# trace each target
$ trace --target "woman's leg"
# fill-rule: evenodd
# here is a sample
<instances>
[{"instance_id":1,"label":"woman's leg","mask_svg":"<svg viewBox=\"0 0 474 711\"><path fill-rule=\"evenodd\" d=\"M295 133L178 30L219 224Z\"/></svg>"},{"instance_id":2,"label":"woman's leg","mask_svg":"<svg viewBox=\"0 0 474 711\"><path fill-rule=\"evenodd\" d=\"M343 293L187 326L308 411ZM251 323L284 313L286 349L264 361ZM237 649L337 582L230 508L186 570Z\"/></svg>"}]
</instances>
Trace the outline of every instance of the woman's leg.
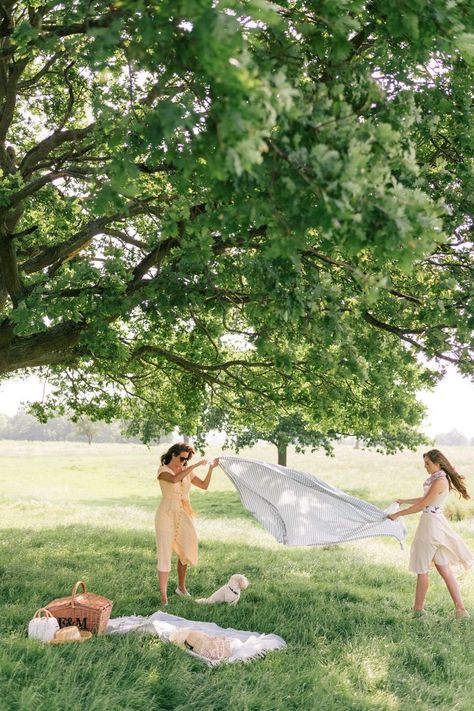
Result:
<instances>
[{"instance_id":1,"label":"woman's leg","mask_svg":"<svg viewBox=\"0 0 474 711\"><path fill-rule=\"evenodd\" d=\"M179 559L177 566L178 580L178 587L183 593L187 593L186 587L186 583L187 565L183 564Z\"/></svg>"},{"instance_id":2,"label":"woman's leg","mask_svg":"<svg viewBox=\"0 0 474 711\"><path fill-rule=\"evenodd\" d=\"M167 513L159 505L155 517L155 528L157 555L157 570L162 604L164 605L168 603L167 591L169 576L171 568L171 560L173 541L173 532L172 521Z\"/></svg>"},{"instance_id":3,"label":"woman's leg","mask_svg":"<svg viewBox=\"0 0 474 711\"><path fill-rule=\"evenodd\" d=\"M417 575L416 591L415 594L414 610L419 611L423 610L424 603L426 595L428 590L429 584L429 573L421 573Z\"/></svg>"},{"instance_id":4,"label":"woman's leg","mask_svg":"<svg viewBox=\"0 0 474 711\"><path fill-rule=\"evenodd\" d=\"M435 564L438 572L443 579L447 587L451 597L457 610L465 610L461 595L459 585L449 565L441 565Z\"/></svg>"},{"instance_id":5,"label":"woman's leg","mask_svg":"<svg viewBox=\"0 0 474 711\"><path fill-rule=\"evenodd\" d=\"M167 604L168 601L167 596L167 591L169 575L169 571L158 571L159 579L160 590L161 600L162 604Z\"/></svg>"}]
</instances>

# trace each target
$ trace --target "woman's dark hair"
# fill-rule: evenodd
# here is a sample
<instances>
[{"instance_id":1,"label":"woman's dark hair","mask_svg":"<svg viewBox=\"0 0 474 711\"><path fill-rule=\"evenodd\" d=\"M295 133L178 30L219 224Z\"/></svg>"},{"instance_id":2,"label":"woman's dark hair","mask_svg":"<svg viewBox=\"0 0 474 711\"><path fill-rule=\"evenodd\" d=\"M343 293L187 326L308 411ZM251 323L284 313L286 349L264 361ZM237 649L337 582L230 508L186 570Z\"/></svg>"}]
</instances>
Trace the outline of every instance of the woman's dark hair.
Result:
<instances>
[{"instance_id":1,"label":"woman's dark hair","mask_svg":"<svg viewBox=\"0 0 474 711\"><path fill-rule=\"evenodd\" d=\"M432 449L424 454L423 456L428 458L431 462L439 464L441 468L445 471L448 480L449 490L455 488L463 499L471 499L463 482L465 478L464 476L458 474L454 468L443 454L438 449Z\"/></svg>"},{"instance_id":2,"label":"woman's dark hair","mask_svg":"<svg viewBox=\"0 0 474 711\"><path fill-rule=\"evenodd\" d=\"M193 447L186 443L182 442L178 442L171 446L161 457L161 465L167 465L171 460L172 456L177 456L181 454L181 452L186 452L190 454L189 458L194 455L195 451Z\"/></svg>"}]
</instances>

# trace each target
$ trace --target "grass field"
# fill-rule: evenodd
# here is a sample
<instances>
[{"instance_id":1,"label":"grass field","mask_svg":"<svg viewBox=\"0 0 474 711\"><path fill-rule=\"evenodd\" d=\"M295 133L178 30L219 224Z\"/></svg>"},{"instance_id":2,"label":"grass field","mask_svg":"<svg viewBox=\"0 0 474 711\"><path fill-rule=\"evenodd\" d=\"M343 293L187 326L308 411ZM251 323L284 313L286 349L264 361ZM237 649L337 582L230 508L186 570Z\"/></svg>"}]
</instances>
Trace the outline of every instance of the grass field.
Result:
<instances>
[{"instance_id":1,"label":"grass field","mask_svg":"<svg viewBox=\"0 0 474 711\"><path fill-rule=\"evenodd\" d=\"M160 491L154 475L162 448L112 444L0 442L0 711L110 711L184 709L219 711L231 708L247 711L402 709L471 711L474 707L474 619L454 622L450 599L438 576L433 575L428 600L429 615L421 622L410 617L415 577L407 572L408 548L402 552L395 540L369 539L334 547L289 549L279 545L243 510L235 490L222 472L217 472L208 492L193 491L193 506L199 514L200 565L189 574L189 588L196 597L208 595L234 572L243 572L252 582L235 609L224 606L204 608L172 594L167 612L190 618L216 622L220 626L280 634L289 646L260 660L210 669L179 650L152 637L101 637L79 646L48 647L27 639L26 626L36 609L51 599L68 593L76 579L85 579L90 589L114 599L113 616L151 613L160 607L156 579L153 518ZM290 453L289 464L318 476L350 493L382 506L399 497L418 496L424 476L420 453L405 453L389 457L341 446L334 457ZM461 519L452 524L474 549L474 508L451 499L451 512ZM473 449L446 448L446 452L474 489ZM474 572L459 575L466 604L474 612ZM240 454L275 462L275 448L262 446ZM410 543L417 517L406 518ZM170 590L176 585L173 571Z\"/></svg>"}]
</instances>

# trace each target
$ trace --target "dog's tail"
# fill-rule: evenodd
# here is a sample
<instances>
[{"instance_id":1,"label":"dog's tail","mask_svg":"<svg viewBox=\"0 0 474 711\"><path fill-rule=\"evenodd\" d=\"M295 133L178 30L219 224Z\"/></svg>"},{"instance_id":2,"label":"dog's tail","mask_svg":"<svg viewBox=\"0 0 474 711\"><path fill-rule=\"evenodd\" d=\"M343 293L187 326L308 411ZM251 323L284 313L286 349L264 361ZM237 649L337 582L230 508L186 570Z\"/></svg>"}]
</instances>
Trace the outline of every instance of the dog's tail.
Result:
<instances>
[{"instance_id":1,"label":"dog's tail","mask_svg":"<svg viewBox=\"0 0 474 711\"><path fill-rule=\"evenodd\" d=\"M195 602L199 604L209 604L208 602L208 598L199 598L201 599L196 599Z\"/></svg>"}]
</instances>

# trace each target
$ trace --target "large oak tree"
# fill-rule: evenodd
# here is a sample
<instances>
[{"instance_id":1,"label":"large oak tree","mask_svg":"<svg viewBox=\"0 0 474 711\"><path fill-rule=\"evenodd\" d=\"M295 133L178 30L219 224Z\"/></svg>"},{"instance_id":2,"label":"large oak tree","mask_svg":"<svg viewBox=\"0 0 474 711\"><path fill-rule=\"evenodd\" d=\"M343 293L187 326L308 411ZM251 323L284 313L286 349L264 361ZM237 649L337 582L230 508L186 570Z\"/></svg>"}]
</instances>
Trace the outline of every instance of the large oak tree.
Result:
<instances>
[{"instance_id":1,"label":"large oak tree","mask_svg":"<svg viewBox=\"0 0 474 711\"><path fill-rule=\"evenodd\" d=\"M146 439L157 429L180 426L191 432L205 404L254 408L256 400L271 402L274 418L282 408L302 408L313 417L326 410L328 428L342 416L338 430L356 430L347 413L365 407L365 422L381 431L396 417L414 427L421 417L415 401L416 389L434 379L422 362L455 363L463 374L473 373L472 144L473 5L469 1L413 0L394 3L356 0L284 1L274 5L261 0L118 0L107 5L97 0L1 0L0 13L0 378L31 368L44 368L57 389L50 405L102 417L135 415L136 427ZM379 408L384 393L393 398L400 393L397 407Z\"/></svg>"}]
</instances>

